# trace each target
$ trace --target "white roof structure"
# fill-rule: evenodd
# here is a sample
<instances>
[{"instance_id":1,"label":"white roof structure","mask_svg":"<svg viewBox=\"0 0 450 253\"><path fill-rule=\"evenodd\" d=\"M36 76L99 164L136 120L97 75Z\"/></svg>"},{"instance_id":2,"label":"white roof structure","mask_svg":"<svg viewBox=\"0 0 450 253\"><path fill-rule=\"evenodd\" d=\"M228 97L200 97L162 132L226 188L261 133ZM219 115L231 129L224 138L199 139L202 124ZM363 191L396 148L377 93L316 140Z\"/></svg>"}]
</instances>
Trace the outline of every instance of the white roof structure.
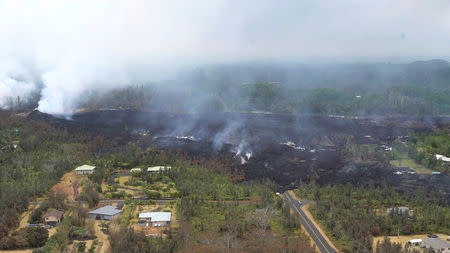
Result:
<instances>
[{"instance_id":1,"label":"white roof structure","mask_svg":"<svg viewBox=\"0 0 450 253\"><path fill-rule=\"evenodd\" d=\"M399 214L403 214L408 213L410 209L409 208L404 206L402 206L398 207L388 208L387 211L388 214L394 211L395 211Z\"/></svg>"},{"instance_id":2,"label":"white roof structure","mask_svg":"<svg viewBox=\"0 0 450 253\"><path fill-rule=\"evenodd\" d=\"M422 241L422 239L413 239L409 240L410 245L411 244L415 244L423 242Z\"/></svg>"},{"instance_id":3,"label":"white roof structure","mask_svg":"<svg viewBox=\"0 0 450 253\"><path fill-rule=\"evenodd\" d=\"M95 169L96 168L95 166L87 165L83 165L78 167L74 170L77 171L91 171Z\"/></svg>"},{"instance_id":4,"label":"white roof structure","mask_svg":"<svg viewBox=\"0 0 450 253\"><path fill-rule=\"evenodd\" d=\"M146 212L144 213L140 213L139 216L140 219L151 219L151 222L162 222L166 221L167 222L171 221L171 212Z\"/></svg>"},{"instance_id":5,"label":"white roof structure","mask_svg":"<svg viewBox=\"0 0 450 253\"><path fill-rule=\"evenodd\" d=\"M133 168L129 171L132 172L140 172L143 170L140 168Z\"/></svg>"},{"instance_id":6,"label":"white roof structure","mask_svg":"<svg viewBox=\"0 0 450 253\"><path fill-rule=\"evenodd\" d=\"M149 167L147 170L147 172L157 172L162 171L167 169L171 169L171 167L169 166L156 166L152 167Z\"/></svg>"},{"instance_id":7,"label":"white roof structure","mask_svg":"<svg viewBox=\"0 0 450 253\"><path fill-rule=\"evenodd\" d=\"M122 213L122 210L115 208L117 207L111 206L106 206L90 211L89 214L102 215L108 215L113 216L117 214Z\"/></svg>"},{"instance_id":8,"label":"white roof structure","mask_svg":"<svg viewBox=\"0 0 450 253\"><path fill-rule=\"evenodd\" d=\"M441 160L446 162L450 162L450 157L447 157L443 155L436 154L435 156L437 160Z\"/></svg>"}]
</instances>

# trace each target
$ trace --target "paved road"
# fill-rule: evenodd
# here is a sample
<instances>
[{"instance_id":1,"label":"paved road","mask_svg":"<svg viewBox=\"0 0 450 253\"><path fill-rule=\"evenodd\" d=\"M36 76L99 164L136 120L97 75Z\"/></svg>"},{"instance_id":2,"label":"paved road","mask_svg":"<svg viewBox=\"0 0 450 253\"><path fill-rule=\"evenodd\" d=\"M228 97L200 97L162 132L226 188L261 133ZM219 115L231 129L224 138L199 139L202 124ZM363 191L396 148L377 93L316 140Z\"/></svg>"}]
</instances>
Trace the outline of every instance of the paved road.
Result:
<instances>
[{"instance_id":1,"label":"paved road","mask_svg":"<svg viewBox=\"0 0 450 253\"><path fill-rule=\"evenodd\" d=\"M287 190L283 195L283 197L290 206L294 213L308 233L312 238L319 249L323 253L337 253L329 244L322 235L317 228L306 215L302 209L302 203L293 198Z\"/></svg>"}]
</instances>

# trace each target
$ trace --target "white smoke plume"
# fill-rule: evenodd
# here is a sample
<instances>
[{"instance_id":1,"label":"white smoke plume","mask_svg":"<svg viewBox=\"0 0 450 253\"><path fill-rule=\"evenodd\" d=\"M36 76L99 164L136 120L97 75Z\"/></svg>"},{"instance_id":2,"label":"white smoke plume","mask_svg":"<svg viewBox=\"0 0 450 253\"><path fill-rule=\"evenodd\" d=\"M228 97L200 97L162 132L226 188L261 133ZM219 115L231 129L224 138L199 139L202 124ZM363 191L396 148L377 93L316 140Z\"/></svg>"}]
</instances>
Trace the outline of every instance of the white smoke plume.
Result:
<instances>
[{"instance_id":1,"label":"white smoke plume","mask_svg":"<svg viewBox=\"0 0 450 253\"><path fill-rule=\"evenodd\" d=\"M0 62L0 108L9 108L12 101L18 97L20 97L24 94L28 94L36 90L37 84L33 82L33 79L30 73L26 72L26 67L22 66L17 62L5 60Z\"/></svg>"},{"instance_id":2,"label":"white smoke plume","mask_svg":"<svg viewBox=\"0 0 450 253\"><path fill-rule=\"evenodd\" d=\"M174 0L161 1L155 0L80 0L76 1L30 0L0 0L0 107L7 107L7 98L23 96L38 89L42 92L38 110L51 113L69 113L77 108L78 97L88 89L103 90L139 82L174 78L173 74L179 67L202 64L270 59L312 61L351 61L366 60L401 61L425 58L450 58L450 51L448 45L450 30L450 2L443 0L429 1L391 0L367 1L312 1L290 0L283 1L261 0L238 1L234 0L198 0L194 1Z\"/></svg>"}]
</instances>

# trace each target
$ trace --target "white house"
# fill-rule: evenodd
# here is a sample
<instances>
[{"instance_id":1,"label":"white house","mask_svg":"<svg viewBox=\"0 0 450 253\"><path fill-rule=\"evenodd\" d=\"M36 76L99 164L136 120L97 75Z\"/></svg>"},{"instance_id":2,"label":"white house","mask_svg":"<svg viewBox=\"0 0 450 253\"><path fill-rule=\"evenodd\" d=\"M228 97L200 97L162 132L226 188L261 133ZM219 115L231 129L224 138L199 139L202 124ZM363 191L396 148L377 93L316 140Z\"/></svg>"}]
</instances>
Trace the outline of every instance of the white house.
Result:
<instances>
[{"instance_id":1,"label":"white house","mask_svg":"<svg viewBox=\"0 0 450 253\"><path fill-rule=\"evenodd\" d=\"M169 166L155 166L153 167L149 167L147 170L147 172L151 172L153 173L162 171L166 170L170 170L172 168Z\"/></svg>"},{"instance_id":2,"label":"white house","mask_svg":"<svg viewBox=\"0 0 450 253\"><path fill-rule=\"evenodd\" d=\"M133 168L130 170L130 174L134 176L139 175L139 173L143 170L140 168Z\"/></svg>"},{"instance_id":3,"label":"white house","mask_svg":"<svg viewBox=\"0 0 450 253\"><path fill-rule=\"evenodd\" d=\"M161 227L170 225L171 219L171 212L146 212L144 213L140 213L139 215L139 219L138 223L142 226L147 226L151 225L153 227Z\"/></svg>"},{"instance_id":4,"label":"white house","mask_svg":"<svg viewBox=\"0 0 450 253\"><path fill-rule=\"evenodd\" d=\"M402 206L398 207L389 208L387 209L387 213L388 215L392 213L401 214L409 214L412 210L411 211L408 207Z\"/></svg>"},{"instance_id":5,"label":"white house","mask_svg":"<svg viewBox=\"0 0 450 253\"><path fill-rule=\"evenodd\" d=\"M96 167L94 166L87 165L83 165L78 167L75 169L76 174L81 175L86 175L86 174L88 175L93 174Z\"/></svg>"},{"instance_id":6,"label":"white house","mask_svg":"<svg viewBox=\"0 0 450 253\"><path fill-rule=\"evenodd\" d=\"M437 160L440 160L446 162L450 162L450 157L447 157L443 155L436 154L435 156Z\"/></svg>"},{"instance_id":7,"label":"white house","mask_svg":"<svg viewBox=\"0 0 450 253\"><path fill-rule=\"evenodd\" d=\"M138 173L142 171L142 169L140 168L133 168L129 171L132 173Z\"/></svg>"}]
</instances>

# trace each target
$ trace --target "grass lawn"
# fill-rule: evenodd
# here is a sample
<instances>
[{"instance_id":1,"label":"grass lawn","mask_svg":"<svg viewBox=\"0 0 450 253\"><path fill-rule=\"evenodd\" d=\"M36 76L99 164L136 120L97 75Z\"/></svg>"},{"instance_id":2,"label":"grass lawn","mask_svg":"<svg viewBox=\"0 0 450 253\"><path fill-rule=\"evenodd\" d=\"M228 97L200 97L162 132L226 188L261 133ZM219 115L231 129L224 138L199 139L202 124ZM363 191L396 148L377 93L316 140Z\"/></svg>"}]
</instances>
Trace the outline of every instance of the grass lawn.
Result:
<instances>
[{"instance_id":1,"label":"grass lawn","mask_svg":"<svg viewBox=\"0 0 450 253\"><path fill-rule=\"evenodd\" d=\"M412 159L403 159L399 160L392 160L391 159L390 164L397 167L408 167L418 173L423 174L431 174L432 170L429 169L422 165L418 164Z\"/></svg>"},{"instance_id":2,"label":"grass lawn","mask_svg":"<svg viewBox=\"0 0 450 253\"><path fill-rule=\"evenodd\" d=\"M127 185L124 183L130 180L131 176L122 176L124 177L119 177L119 185L125 187L132 189L140 190L141 188L141 186L137 186ZM137 179L135 180L142 181L138 179Z\"/></svg>"}]
</instances>

